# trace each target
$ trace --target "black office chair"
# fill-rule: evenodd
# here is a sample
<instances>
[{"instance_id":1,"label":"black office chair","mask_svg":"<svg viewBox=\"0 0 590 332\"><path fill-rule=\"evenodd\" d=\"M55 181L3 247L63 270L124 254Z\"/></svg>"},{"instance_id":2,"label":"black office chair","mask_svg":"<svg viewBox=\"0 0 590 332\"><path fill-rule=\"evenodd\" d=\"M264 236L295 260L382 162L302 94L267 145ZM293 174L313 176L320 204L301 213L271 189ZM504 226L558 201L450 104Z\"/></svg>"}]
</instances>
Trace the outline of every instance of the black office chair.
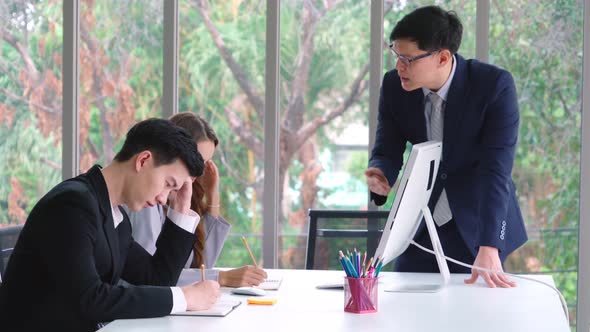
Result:
<instances>
[{"instance_id":1,"label":"black office chair","mask_svg":"<svg viewBox=\"0 0 590 332\"><path fill-rule=\"evenodd\" d=\"M336 210L319 210L309 209L309 227L306 260L306 269L342 269L338 260L338 250L352 250L356 248L363 253L367 251L367 261L376 251L389 211Z\"/></svg>"},{"instance_id":2,"label":"black office chair","mask_svg":"<svg viewBox=\"0 0 590 332\"><path fill-rule=\"evenodd\" d=\"M5 269L11 254L21 232L23 225L17 225L15 226L10 226L0 227L0 281L1 283L1 278L4 274Z\"/></svg>"}]
</instances>

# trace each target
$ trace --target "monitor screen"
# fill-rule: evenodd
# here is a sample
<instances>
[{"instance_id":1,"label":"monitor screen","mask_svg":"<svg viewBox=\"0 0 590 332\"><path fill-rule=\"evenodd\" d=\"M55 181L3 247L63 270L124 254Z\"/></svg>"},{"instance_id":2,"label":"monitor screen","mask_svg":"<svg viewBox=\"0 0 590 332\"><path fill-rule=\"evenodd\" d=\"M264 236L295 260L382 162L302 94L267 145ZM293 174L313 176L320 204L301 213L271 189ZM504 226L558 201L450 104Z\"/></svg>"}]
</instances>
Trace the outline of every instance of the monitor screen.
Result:
<instances>
[{"instance_id":1,"label":"monitor screen","mask_svg":"<svg viewBox=\"0 0 590 332\"><path fill-rule=\"evenodd\" d=\"M442 151L442 143L438 141L430 141L414 145L404 169L402 177L395 190L395 198L374 257L382 257L382 264L385 265L400 255L407 249L417 230L423 217L422 209L427 206L436 177Z\"/></svg>"}]
</instances>

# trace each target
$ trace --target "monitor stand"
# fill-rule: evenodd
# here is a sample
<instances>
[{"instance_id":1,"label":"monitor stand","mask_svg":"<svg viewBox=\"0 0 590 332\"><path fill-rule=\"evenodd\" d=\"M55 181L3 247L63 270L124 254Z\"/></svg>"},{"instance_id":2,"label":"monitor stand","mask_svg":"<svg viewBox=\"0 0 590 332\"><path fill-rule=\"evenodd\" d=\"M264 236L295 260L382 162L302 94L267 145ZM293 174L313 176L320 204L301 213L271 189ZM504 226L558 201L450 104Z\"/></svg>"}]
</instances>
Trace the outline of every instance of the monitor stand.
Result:
<instances>
[{"instance_id":1,"label":"monitor stand","mask_svg":"<svg viewBox=\"0 0 590 332\"><path fill-rule=\"evenodd\" d=\"M433 218L428 206L422 207L422 212L432 244L442 279L442 283L432 284L425 284L415 283L394 285L384 290L387 292L413 292L430 293L437 292L445 287L449 282L450 278L450 274L447 262L446 262L443 250L438 236ZM418 217L421 219L422 215Z\"/></svg>"}]
</instances>

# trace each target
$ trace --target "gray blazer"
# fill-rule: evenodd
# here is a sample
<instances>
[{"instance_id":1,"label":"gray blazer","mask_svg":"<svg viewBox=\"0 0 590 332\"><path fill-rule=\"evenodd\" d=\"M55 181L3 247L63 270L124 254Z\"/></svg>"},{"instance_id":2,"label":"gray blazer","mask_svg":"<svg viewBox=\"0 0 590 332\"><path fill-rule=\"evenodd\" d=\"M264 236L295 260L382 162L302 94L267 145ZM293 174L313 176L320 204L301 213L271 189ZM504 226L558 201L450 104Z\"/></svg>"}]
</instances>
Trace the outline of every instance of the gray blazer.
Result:
<instances>
[{"instance_id":1,"label":"gray blazer","mask_svg":"<svg viewBox=\"0 0 590 332\"><path fill-rule=\"evenodd\" d=\"M157 206L145 208L137 212L130 211L125 207L129 217L132 227L132 235L135 241L148 251L152 256L156 249L156 243L166 217L162 205L155 205ZM230 229L231 225L221 216L215 217L209 214L204 214L201 218L200 222L204 223L204 228L206 245L204 251L205 266L207 267L206 274L207 279L217 280L219 271L211 269L215 264L220 254ZM193 258L193 253L192 250L184 267L189 269Z\"/></svg>"}]
</instances>

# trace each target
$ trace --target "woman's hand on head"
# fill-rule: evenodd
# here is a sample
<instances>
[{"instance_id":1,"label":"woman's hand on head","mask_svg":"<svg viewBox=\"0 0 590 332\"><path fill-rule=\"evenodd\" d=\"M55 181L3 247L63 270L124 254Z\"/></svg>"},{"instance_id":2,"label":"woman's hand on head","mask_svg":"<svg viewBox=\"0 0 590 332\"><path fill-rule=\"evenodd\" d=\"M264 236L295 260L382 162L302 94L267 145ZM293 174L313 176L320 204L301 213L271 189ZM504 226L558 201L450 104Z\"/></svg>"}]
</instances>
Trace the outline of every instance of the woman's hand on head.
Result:
<instances>
[{"instance_id":1,"label":"woman's hand on head","mask_svg":"<svg viewBox=\"0 0 590 332\"><path fill-rule=\"evenodd\" d=\"M205 167L203 175L199 179L200 182L210 203L210 204L214 204L211 200L214 196L219 194L219 175L218 168L212 160L210 160L205 163Z\"/></svg>"}]
</instances>

